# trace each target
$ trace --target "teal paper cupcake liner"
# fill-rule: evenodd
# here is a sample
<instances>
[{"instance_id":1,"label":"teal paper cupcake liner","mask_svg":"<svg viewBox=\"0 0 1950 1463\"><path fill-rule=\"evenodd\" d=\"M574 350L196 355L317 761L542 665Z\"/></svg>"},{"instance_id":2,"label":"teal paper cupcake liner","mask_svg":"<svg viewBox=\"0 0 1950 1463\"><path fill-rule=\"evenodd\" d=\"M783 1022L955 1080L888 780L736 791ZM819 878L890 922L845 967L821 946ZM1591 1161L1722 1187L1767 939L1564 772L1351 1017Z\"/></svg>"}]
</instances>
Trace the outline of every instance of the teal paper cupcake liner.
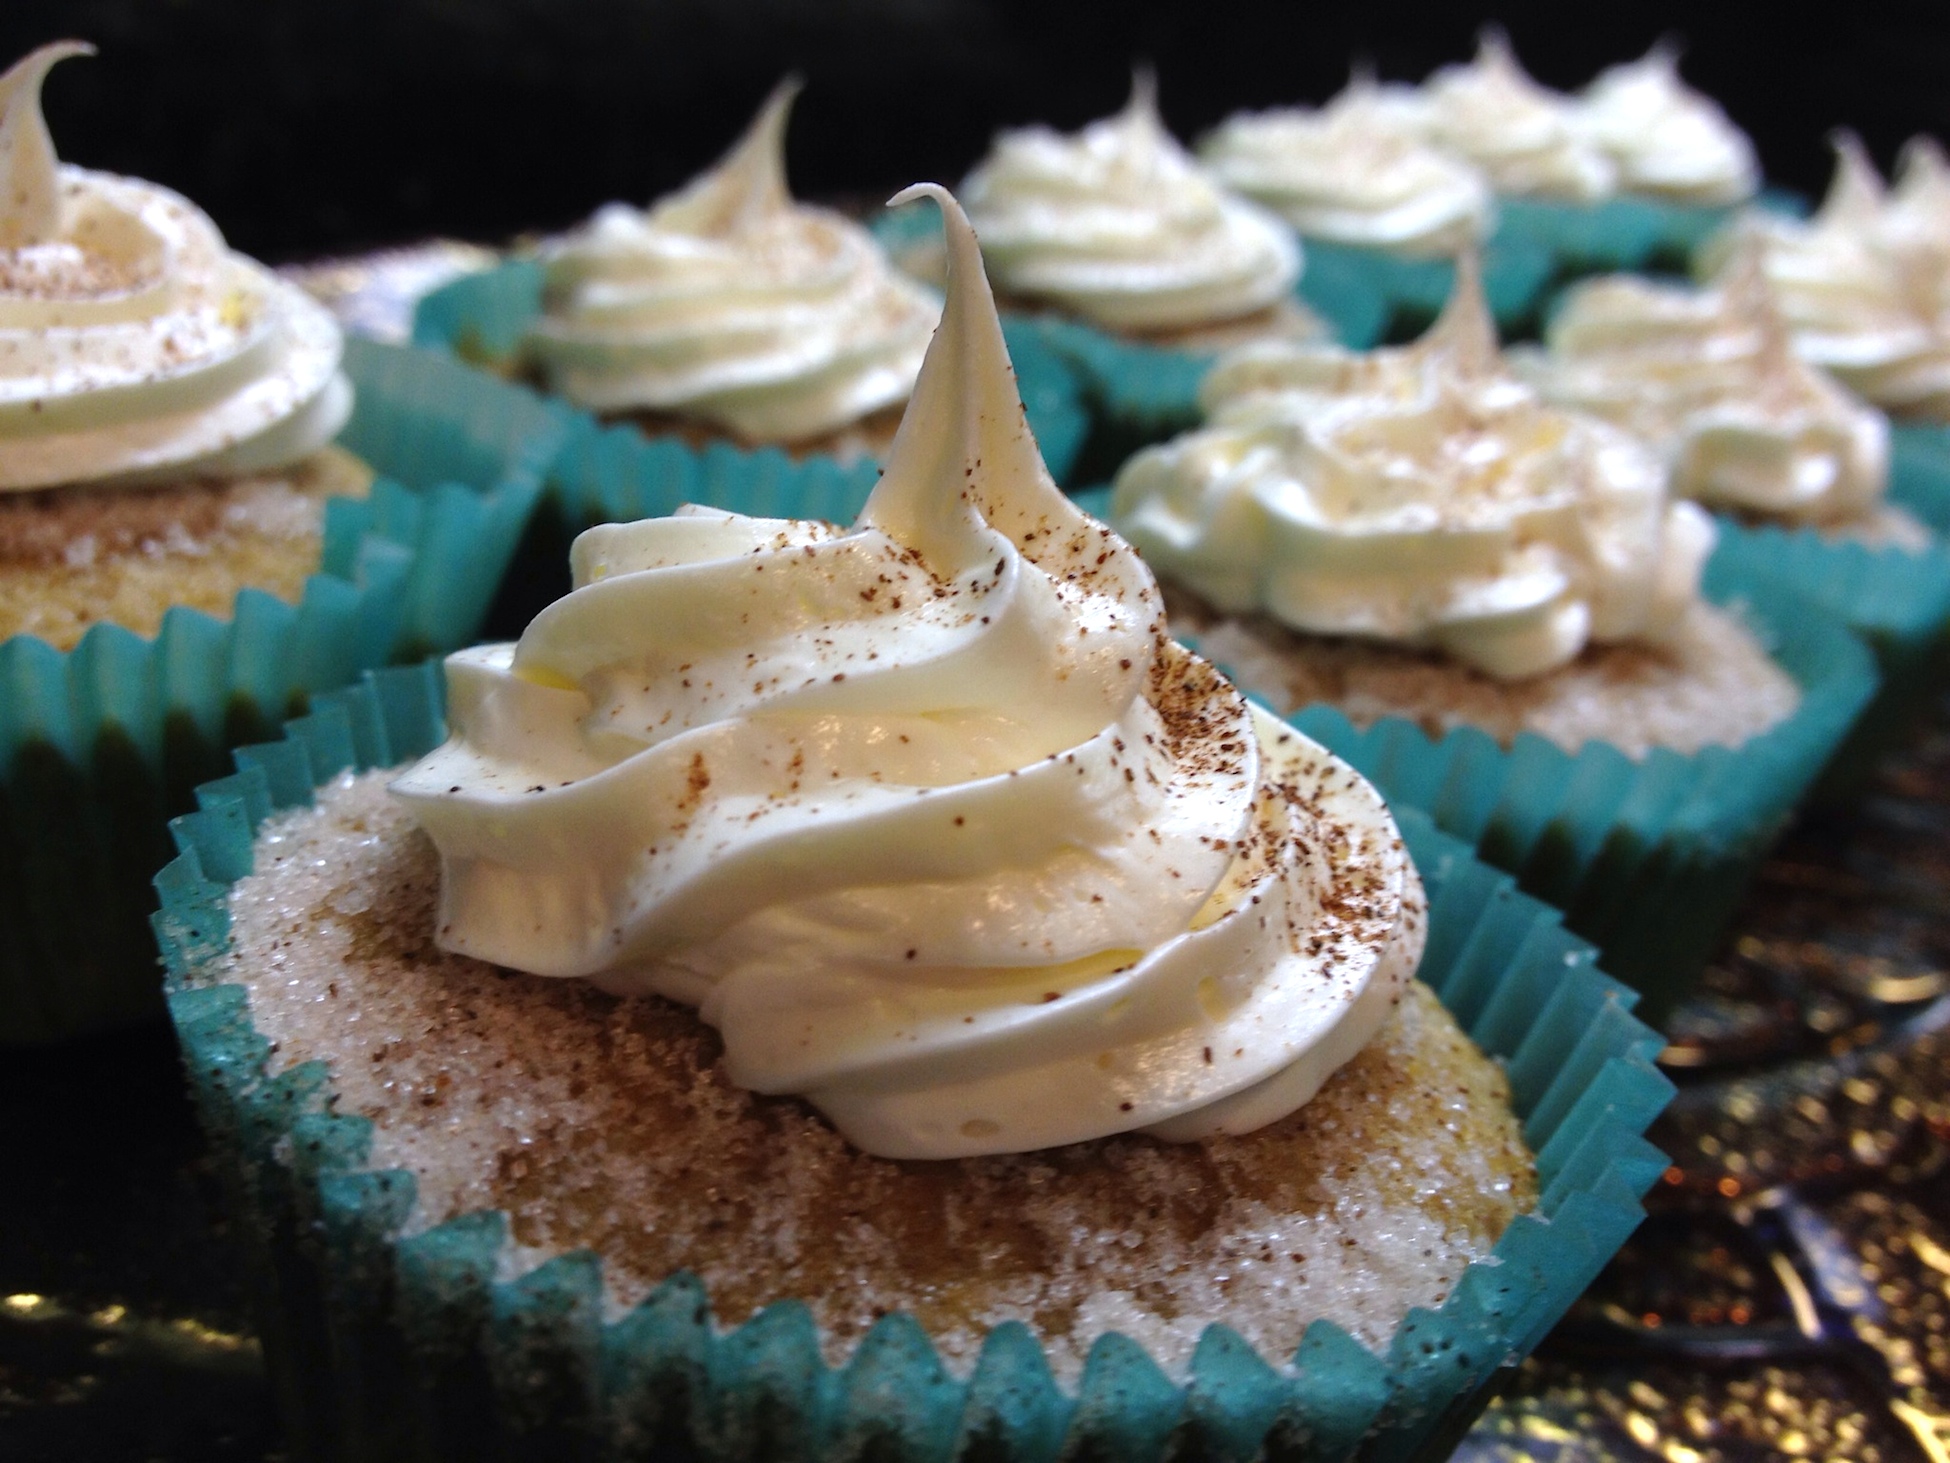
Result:
<instances>
[{"instance_id":1,"label":"teal paper cupcake liner","mask_svg":"<svg viewBox=\"0 0 1950 1463\"><path fill-rule=\"evenodd\" d=\"M0 644L0 914L9 936L0 946L0 1045L48 1042L161 1014L161 993L146 919L154 906L150 880L170 854L163 821L193 806L192 789L227 764L227 749L269 733L319 690L346 684L367 668L465 644L474 636L528 518L564 425L559 415L528 394L466 371L444 357L351 339L345 365L357 389L356 411L338 441L379 473L368 498L327 503L320 571L309 578L297 605L253 589L240 593L227 620L185 608L170 609L153 639L107 623L93 627L70 653L27 635Z\"/></svg>"},{"instance_id":2,"label":"teal paper cupcake liner","mask_svg":"<svg viewBox=\"0 0 1950 1463\"><path fill-rule=\"evenodd\" d=\"M1095 1341L1075 1393L1056 1384L1036 1334L1018 1322L995 1328L968 1377L952 1375L911 1316L885 1316L840 1367L826 1366L810 1310L782 1297L739 1326L720 1328L700 1281L680 1272L620 1317L606 1309L600 1259L577 1250L513 1275L506 1214L483 1210L413 1233L413 1174L369 1168L370 1122L334 1110L332 1071L315 1060L272 1075L243 988L199 983L228 947L228 886L251 869L253 830L272 810L308 804L314 788L344 769L397 765L441 739L440 672L431 665L369 674L361 687L320 697L281 741L239 751L237 774L199 790L200 811L172 825L183 853L156 878L163 906L155 921L187 1072L239 1219L270 1366L294 1455L306 1459L566 1458L875 1459L890 1463L1176 1457L1438 1459L1641 1220L1640 1200L1667 1162L1641 1135L1673 1093L1651 1062L1660 1040L1630 1014L1633 995L1597 969L1590 946L1563 931L1558 917L1412 811L1400 823L1430 894L1430 938L1421 973L1483 1049L1502 1059L1539 1171L1540 1202L1498 1241L1494 1263L1470 1265L1439 1310L1411 1310L1379 1357L1327 1320L1313 1323L1294 1357L1271 1364L1223 1325L1208 1327L1183 1378L1167 1375L1138 1344L1111 1332Z\"/></svg>"},{"instance_id":3,"label":"teal paper cupcake liner","mask_svg":"<svg viewBox=\"0 0 1950 1463\"><path fill-rule=\"evenodd\" d=\"M1717 557L1708 565L1704 588L1712 601L1738 609L1774 658L1801 685L1801 703L1785 722L1735 748L1711 747L1689 757L1658 748L1637 762L1608 744L1591 742L1574 754L1527 732L1505 748L1484 732L1464 727L1433 741L1416 723L1390 716L1359 730L1337 708L1315 704L1291 716L1292 723L1354 764L1395 804L1419 808L1490 863L1513 873L1524 890L1564 911L1567 927L1598 946L1605 969L1643 994L1647 1019L1658 1020L1693 986L1778 832L1852 728L1877 689L1875 659L1834 616L1732 558Z\"/></svg>"},{"instance_id":4,"label":"teal paper cupcake liner","mask_svg":"<svg viewBox=\"0 0 1950 1463\"><path fill-rule=\"evenodd\" d=\"M1587 204L1528 198L1498 198L1497 239L1526 240L1547 252L1558 276L1642 270L1661 254L1669 223L1682 238L1700 230L1701 222L1687 217L1694 212L1644 198L1621 196ZM1703 223L1704 232L1711 232L1726 210L1713 210L1716 216ZM1677 257L1681 265L1690 253L1690 244Z\"/></svg>"},{"instance_id":5,"label":"teal paper cupcake liner","mask_svg":"<svg viewBox=\"0 0 1950 1463\"><path fill-rule=\"evenodd\" d=\"M1899 423L1892 426L1889 497L1925 523L1939 538L1950 539L1950 428L1944 425Z\"/></svg>"},{"instance_id":6,"label":"teal paper cupcake liner","mask_svg":"<svg viewBox=\"0 0 1950 1463\"><path fill-rule=\"evenodd\" d=\"M1925 712L1943 684L1950 660L1950 551L1941 543L1921 551L1828 540L1811 530L1775 526L1747 527L1723 518L1715 560L1743 578L1773 580L1839 619L1873 650L1880 672L1879 690L1829 764L1817 792L1824 801L1845 798L1858 791L1883 755L1894 749ZM1895 475L1900 482L1904 468L1899 456Z\"/></svg>"},{"instance_id":7,"label":"teal paper cupcake liner","mask_svg":"<svg viewBox=\"0 0 1950 1463\"><path fill-rule=\"evenodd\" d=\"M421 298L416 307L412 336L417 344L447 351L472 364L506 376L522 369L521 345L542 307L542 270L533 261L515 260L451 282ZM1019 320L1005 320L1005 330L1023 403L1053 476L1062 483L1083 445L1090 425L1075 377L1063 358L1049 349L1038 334Z\"/></svg>"}]
</instances>

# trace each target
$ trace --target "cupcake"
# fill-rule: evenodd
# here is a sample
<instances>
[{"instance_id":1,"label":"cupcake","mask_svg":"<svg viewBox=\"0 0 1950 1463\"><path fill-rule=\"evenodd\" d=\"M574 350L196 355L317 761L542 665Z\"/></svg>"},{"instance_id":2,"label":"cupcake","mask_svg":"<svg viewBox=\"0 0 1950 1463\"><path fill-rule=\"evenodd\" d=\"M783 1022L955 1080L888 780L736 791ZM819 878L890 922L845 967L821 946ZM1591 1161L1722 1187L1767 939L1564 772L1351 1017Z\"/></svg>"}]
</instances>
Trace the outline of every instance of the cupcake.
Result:
<instances>
[{"instance_id":1,"label":"cupcake","mask_svg":"<svg viewBox=\"0 0 1950 1463\"><path fill-rule=\"evenodd\" d=\"M1443 67L1430 77L1424 88L1428 137L1438 146L1476 165L1499 195L1511 198L1537 198L1589 205L1613 194L1618 184L1618 166L1580 124L1573 100L1539 85L1522 68L1505 36L1492 28L1481 36L1476 57L1468 64Z\"/></svg>"},{"instance_id":2,"label":"cupcake","mask_svg":"<svg viewBox=\"0 0 1950 1463\"><path fill-rule=\"evenodd\" d=\"M1465 246L1482 244L1489 231L1494 209L1487 181L1472 164L1429 146L1416 105L1359 74L1341 94L1319 111L1293 108L1234 115L1200 142L1199 155L1206 168L1225 186L1280 213L1304 239L1385 252L1409 259L1448 258Z\"/></svg>"},{"instance_id":3,"label":"cupcake","mask_svg":"<svg viewBox=\"0 0 1950 1463\"><path fill-rule=\"evenodd\" d=\"M404 771L351 772L428 746L436 719L403 681L373 683L391 712L352 758L332 754L323 715L260 756L262 796L226 865L209 818L187 822L159 921L192 1072L271 1286L274 1357L303 1443L353 1457L402 1437L460 1453L576 1436L605 1449L675 1444L705 1456L1029 1457L1150 1451L1170 1436L1254 1452L1274 1442L1342 1454L1371 1432L1407 1448L1471 1412L1500 1365L1532 1344L1622 1236L1663 1161L1634 1137L1671 1090L1643 1060L1651 1043L1578 947L1418 832L1437 906L1380 797L1323 749L1263 714L1164 633L1156 589L1131 548L1057 492L1022 421L973 232L941 189L948 218L951 297L884 475L854 528L703 510L594 530L576 545L577 587L520 639L449 660L450 738ZM1514 1060L1506 1077L1415 974L1425 973ZM1491 897L1514 928L1458 942ZM202 884L206 857L236 882Z\"/></svg>"},{"instance_id":4,"label":"cupcake","mask_svg":"<svg viewBox=\"0 0 1950 1463\"><path fill-rule=\"evenodd\" d=\"M1695 291L1620 275L1577 286L1555 314L1547 336L1548 352L1513 352L1520 373L1551 402L1622 426L1666 456L1673 492L1748 520L1808 527L1830 537L1919 549L1928 547L1931 535L1912 515L1886 500L1889 457L1888 419L1796 356L1764 269L1759 242L1751 237L1718 286Z\"/></svg>"},{"instance_id":5,"label":"cupcake","mask_svg":"<svg viewBox=\"0 0 1950 1463\"><path fill-rule=\"evenodd\" d=\"M314 691L346 683L367 667L464 643L474 634L533 503L560 424L533 399L408 352L344 340L331 317L295 287L229 249L208 216L158 185L58 163L39 108L41 82L54 62L89 48L64 42L31 53L0 83L0 430L0 765L7 801L0 823L0 914L11 933L0 956L0 1043L47 1041L161 1014L147 923L152 872L170 855L163 820L188 807L195 784L223 768L226 748L270 732Z\"/></svg>"},{"instance_id":6,"label":"cupcake","mask_svg":"<svg viewBox=\"0 0 1950 1463\"><path fill-rule=\"evenodd\" d=\"M1301 268L1300 250L1279 218L1216 184L1166 129L1157 109L1154 80L1140 71L1125 110L1069 136L1038 127L1003 133L963 186L971 218L983 241L984 260L1005 297L1061 311L1112 332L1166 346L1212 349L1250 338L1319 334L1291 296Z\"/></svg>"},{"instance_id":7,"label":"cupcake","mask_svg":"<svg viewBox=\"0 0 1950 1463\"><path fill-rule=\"evenodd\" d=\"M631 414L651 431L695 427L748 443L790 444L804 451L884 451L914 380L940 303L896 270L867 231L835 212L794 202L784 179L784 129L799 83L789 80L772 93L744 137L717 166L647 211L613 202L586 224L542 249L542 313L529 330L528 347L546 385L579 406L609 415Z\"/></svg>"},{"instance_id":8,"label":"cupcake","mask_svg":"<svg viewBox=\"0 0 1950 1463\"><path fill-rule=\"evenodd\" d=\"M1044 316L1044 336L1081 373L1099 428L1122 448L1170 433L1194 416L1196 382L1217 351L1245 340L1315 338L1327 328L1293 293L1303 261L1291 228L1273 212L1223 189L1170 134L1158 113L1152 76L1140 70L1125 110L1068 136L1040 126L1002 133L962 187L1004 306Z\"/></svg>"},{"instance_id":9,"label":"cupcake","mask_svg":"<svg viewBox=\"0 0 1950 1463\"><path fill-rule=\"evenodd\" d=\"M1950 245L1929 246L1930 228L1916 225L1931 214L1929 200L1937 190L1929 149L1914 150L1902 208L1894 207L1858 140L1845 132L1834 139L1838 165L1828 193L1814 218L1804 221L1759 213L1749 213L1702 245L1694 271L1709 282L1729 270L1748 237L1756 240L1799 356L1837 376L1851 390L1895 416L1950 421L1950 337L1942 322Z\"/></svg>"},{"instance_id":10,"label":"cupcake","mask_svg":"<svg viewBox=\"0 0 1950 1463\"><path fill-rule=\"evenodd\" d=\"M1826 791L1845 791L1897 740L1939 682L1943 638L1950 629L1950 557L1925 522L1891 496L1890 426L1883 414L1795 355L1763 266L1760 242L1750 234L1718 286L1693 292L1618 276L1579 287L1553 319L1549 354L1527 356L1520 369L1550 400L1622 425L1666 455L1675 491L1727 514L1718 554L1750 576L1775 578L1836 615L1875 649L1884 681L1876 702L1840 753Z\"/></svg>"},{"instance_id":11,"label":"cupcake","mask_svg":"<svg viewBox=\"0 0 1950 1463\"><path fill-rule=\"evenodd\" d=\"M1426 110L1417 91L1357 75L1345 91L1321 110L1285 109L1236 115L1203 140L1200 158L1220 182L1280 213L1303 236L1308 257L1300 293L1333 321L1341 343L1358 348L1419 333L1437 314L1453 283L1453 256L1461 247L1482 245L1493 227L1494 209L1488 182L1472 163L1434 147L1427 139ZM1484 257L1485 287L1498 320L1513 327L1528 321L1551 270L1548 252L1517 240L1489 248ZM1365 333L1359 327L1363 295L1379 295L1385 316Z\"/></svg>"},{"instance_id":12,"label":"cupcake","mask_svg":"<svg viewBox=\"0 0 1950 1463\"><path fill-rule=\"evenodd\" d=\"M1348 736L1388 727L1424 749L1425 766L1458 737L1504 749L1477 770L1476 810L1501 778L1496 763L1603 764L1611 781L1667 781L1682 762L1710 766L1734 747L1791 743L1797 778L1756 827L1743 807L1713 837L1755 853L1867 695L1858 653L1834 625L1827 657L1848 673L1840 710L1820 705L1770 628L1699 593L1714 526L1695 504L1670 499L1659 456L1617 426L1548 406L1504 364L1470 261L1443 318L1419 343L1364 355L1326 348L1251 348L1225 357L1206 380L1207 427L1133 457L1116 480L1110 517L1165 580L1177 623L1247 688L1287 713L1331 706ZM1589 807L1524 808L1528 836L1504 851L1514 872L1542 874L1581 932L1604 941L1608 961L1629 980L1672 976L1634 951L1633 931L1578 920L1615 893L1561 858L1549 870L1526 868L1541 826L1555 811L1573 843L1595 855L1621 809L1615 784ZM1801 723L1818 723L1815 752L1803 750Z\"/></svg>"},{"instance_id":13,"label":"cupcake","mask_svg":"<svg viewBox=\"0 0 1950 1463\"><path fill-rule=\"evenodd\" d=\"M1577 120L1584 133L1614 164L1620 190L1683 206L1720 208L1745 202L1759 190L1760 172L1752 143L1715 102L1685 85L1679 76L1677 51L1662 43L1637 62L1606 68L1578 98Z\"/></svg>"},{"instance_id":14,"label":"cupcake","mask_svg":"<svg viewBox=\"0 0 1950 1463\"><path fill-rule=\"evenodd\" d=\"M4 450L0 458L0 638L25 633L70 650L92 624L108 622L154 636L167 609L180 603L221 615L247 586L294 601L320 562L326 500L368 491L370 468L331 444L351 414L353 391L340 366L344 343L333 319L299 289L227 248L214 223L186 200L153 184L59 164L40 112L41 82L54 63L92 49L71 41L42 47L0 77L0 163L9 182L0 210L0 324L5 344Z\"/></svg>"}]
</instances>

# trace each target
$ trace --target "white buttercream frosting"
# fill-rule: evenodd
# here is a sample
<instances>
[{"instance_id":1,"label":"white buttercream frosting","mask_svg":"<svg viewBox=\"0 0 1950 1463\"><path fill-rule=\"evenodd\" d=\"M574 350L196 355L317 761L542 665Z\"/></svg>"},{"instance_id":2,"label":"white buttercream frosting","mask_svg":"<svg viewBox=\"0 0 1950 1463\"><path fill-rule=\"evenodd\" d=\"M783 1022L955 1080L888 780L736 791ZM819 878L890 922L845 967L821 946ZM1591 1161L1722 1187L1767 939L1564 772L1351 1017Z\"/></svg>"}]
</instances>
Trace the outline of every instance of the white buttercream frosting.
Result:
<instances>
[{"instance_id":1,"label":"white buttercream frosting","mask_svg":"<svg viewBox=\"0 0 1950 1463\"><path fill-rule=\"evenodd\" d=\"M1503 35L1493 31L1484 34L1473 62L1440 68L1425 86L1430 140L1481 168L1499 194L1590 202L1613 193L1618 179L1615 164L1581 127L1571 99L1538 84L1525 73Z\"/></svg>"},{"instance_id":2,"label":"white buttercream frosting","mask_svg":"<svg viewBox=\"0 0 1950 1463\"><path fill-rule=\"evenodd\" d=\"M1685 203L1708 205L1737 203L1755 194L1761 175L1752 143L1715 102L1685 85L1678 73L1676 53L1660 45L1637 62L1607 68L1586 88L1577 106L1576 119L1585 134L1613 160L1623 189Z\"/></svg>"},{"instance_id":3,"label":"white buttercream frosting","mask_svg":"<svg viewBox=\"0 0 1950 1463\"><path fill-rule=\"evenodd\" d=\"M868 231L835 212L794 202L784 173L784 131L797 84L788 82L775 91L740 142L716 167L646 211L618 203L607 205L579 230L544 249L545 310L530 339L533 352L553 389L591 410L663 410L717 424L750 441L787 442L822 436L907 399L940 308L935 295L898 272Z\"/></svg>"},{"instance_id":4,"label":"white buttercream frosting","mask_svg":"<svg viewBox=\"0 0 1950 1463\"><path fill-rule=\"evenodd\" d=\"M1546 406L1503 365L1472 255L1465 255L1445 314L1412 346L1360 354L1333 348L1253 346L1221 359L1204 383L1208 426L1138 454L1119 472L1112 519L1161 575L1193 589L1224 613L1263 612L1301 631L1434 647L1491 676L1515 680L1571 661L1590 641L1655 640L1672 630L1694 598L1714 527L1697 506L1668 502L1663 467L1649 450L1618 428Z\"/></svg>"},{"instance_id":5,"label":"white buttercream frosting","mask_svg":"<svg viewBox=\"0 0 1950 1463\"><path fill-rule=\"evenodd\" d=\"M1548 335L1549 353L1518 356L1521 372L1550 400L1626 427L1668 457L1674 491L1701 502L1814 524L1844 522L1873 510L1883 497L1888 469L1888 420L1795 355L1756 247L1750 243L1718 287L1692 291L1621 275L1579 285L1553 319Z\"/></svg>"},{"instance_id":6,"label":"white buttercream frosting","mask_svg":"<svg viewBox=\"0 0 1950 1463\"><path fill-rule=\"evenodd\" d=\"M1259 312L1286 299L1300 274L1300 248L1286 224L1265 209L1220 187L1170 134L1158 113L1150 77L1140 74L1126 109L1070 137L1040 126L1003 134L962 187L968 210L980 234L987 265L1001 289L1022 297L1049 301L1117 330L1169 330L1220 322Z\"/></svg>"},{"instance_id":7,"label":"white buttercream frosting","mask_svg":"<svg viewBox=\"0 0 1950 1463\"><path fill-rule=\"evenodd\" d=\"M1199 147L1202 161L1221 183L1274 209L1305 236L1421 257L1451 254L1486 237L1494 211L1489 186L1475 166L1428 145L1415 109L1368 78L1358 76L1342 94L1318 111L1294 108L1236 114L1208 136Z\"/></svg>"},{"instance_id":8,"label":"white buttercream frosting","mask_svg":"<svg viewBox=\"0 0 1950 1463\"><path fill-rule=\"evenodd\" d=\"M1950 252L1916 247L1900 213L1894 226L1882 179L1853 135L1836 136L1837 169L1827 195L1814 217L1805 221L1751 212L1705 243L1695 261L1696 270L1710 280L1725 274L1742 248L1757 246L1800 357L1833 373L1855 392L1891 412L1950 417L1950 322L1945 319L1945 272Z\"/></svg>"},{"instance_id":9,"label":"white buttercream frosting","mask_svg":"<svg viewBox=\"0 0 1950 1463\"><path fill-rule=\"evenodd\" d=\"M853 528L705 511L590 530L573 549L574 589L510 644L449 658L451 740L393 784L440 849L442 946L542 975L579 977L694 1004L722 1034L731 1079L755 1091L804 1095L868 1152L919 1159L1026 1150L1139 1128L1173 1140L1252 1130L1293 1110L1369 1039L1419 959L1424 933L1418 880L1379 795L1327 752L1248 706L1212 669L1166 637L1157 587L1131 547L1071 504L1051 483L1023 418L974 235L946 191L923 186L947 214L949 301L882 479Z\"/></svg>"},{"instance_id":10,"label":"white buttercream frosting","mask_svg":"<svg viewBox=\"0 0 1950 1463\"><path fill-rule=\"evenodd\" d=\"M339 370L343 338L332 317L295 287L227 247L213 222L184 198L154 184L60 164L39 109L42 81L52 64L92 48L65 41L40 48L0 75L0 491L80 484L129 484L263 470L302 458L335 437L351 409L351 387Z\"/></svg>"}]
</instances>

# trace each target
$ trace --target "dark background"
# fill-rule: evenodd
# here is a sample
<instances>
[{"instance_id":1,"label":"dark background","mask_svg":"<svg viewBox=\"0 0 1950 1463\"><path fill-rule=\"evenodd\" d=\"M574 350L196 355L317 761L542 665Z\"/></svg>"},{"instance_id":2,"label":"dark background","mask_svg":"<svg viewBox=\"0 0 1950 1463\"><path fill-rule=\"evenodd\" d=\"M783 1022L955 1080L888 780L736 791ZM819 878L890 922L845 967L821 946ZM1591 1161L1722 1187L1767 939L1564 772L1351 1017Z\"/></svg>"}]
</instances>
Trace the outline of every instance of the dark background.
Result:
<instances>
[{"instance_id":1,"label":"dark background","mask_svg":"<svg viewBox=\"0 0 1950 1463\"><path fill-rule=\"evenodd\" d=\"M1363 0L1345 4L1065 0L0 0L0 51L8 59L45 40L71 34L99 44L99 58L65 63L48 83L47 107L60 149L69 160L167 182L205 206L239 247L276 262L444 233L487 241L574 221L611 196L643 202L679 183L722 151L781 72L798 67L809 80L790 139L792 182L802 195L865 200L922 177L956 181L998 126L1040 119L1071 128L1122 103L1133 57L1156 62L1168 121L1190 137L1239 107L1324 99L1342 84L1352 55L1368 55L1386 78L1412 79L1470 52L1478 25L1501 19L1534 75L1565 88L1673 33L1687 43L1684 72L1754 135L1773 181L1817 194L1828 176L1827 131L1852 124L1885 167L1910 132L1950 129L1950 6L1938 0L1816 5L1507 3L1490 8Z\"/></svg>"}]
</instances>

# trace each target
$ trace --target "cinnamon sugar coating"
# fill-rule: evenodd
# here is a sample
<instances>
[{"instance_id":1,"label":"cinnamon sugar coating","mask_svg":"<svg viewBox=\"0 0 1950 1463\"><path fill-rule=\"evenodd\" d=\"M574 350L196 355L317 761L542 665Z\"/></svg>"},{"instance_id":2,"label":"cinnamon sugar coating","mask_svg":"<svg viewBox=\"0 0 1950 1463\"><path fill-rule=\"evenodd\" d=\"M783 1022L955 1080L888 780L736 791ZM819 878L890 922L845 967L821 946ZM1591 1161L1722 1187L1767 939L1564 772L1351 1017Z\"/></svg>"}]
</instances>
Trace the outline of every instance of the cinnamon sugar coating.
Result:
<instances>
[{"instance_id":1,"label":"cinnamon sugar coating","mask_svg":"<svg viewBox=\"0 0 1950 1463\"><path fill-rule=\"evenodd\" d=\"M1535 1175L1500 1070L1472 1046L1426 988L1414 983L1378 1037L1296 1114L1247 1136L1176 1145L1132 1135L1022 1155L904 1163L860 1154L804 1103L741 1092L724 1079L716 1036L689 1011L654 998L616 1000L580 982L523 976L438 950L432 940L439 871L430 845L384 792L385 773L367 773L321 791L318 810L284 814L260 831L256 869L232 894L232 951L207 976L248 987L255 1024L275 1043L273 1065L329 1061L339 1108L375 1122L374 1166L410 1168L418 1182L417 1229L487 1206L510 1212L519 1267L582 1245L602 1255L613 1309L629 1305L677 1268L706 1280L720 1323L737 1323L771 1300L798 1296L813 1308L836 1359L885 1311L913 1311L952 1362L971 1363L987 1329L1008 1318L1027 1320L1043 1338L1060 1375L1073 1379L1095 1335L1119 1329L1181 1367L1206 1323L1228 1323L1277 1363L1291 1357L1308 1323L1326 1315L1379 1348L1410 1306L1438 1304L1468 1262L1485 1258L1510 1218L1535 1202Z\"/></svg>"},{"instance_id":2,"label":"cinnamon sugar coating","mask_svg":"<svg viewBox=\"0 0 1950 1463\"><path fill-rule=\"evenodd\" d=\"M1225 618L1191 595L1173 589L1168 597L1174 629L1197 640L1202 653L1226 668L1236 683L1285 714L1322 701L1336 707L1360 728L1391 715L1414 721L1435 740L1459 727L1474 726L1508 747L1520 732L1532 732L1575 754L1588 741L1608 742L1636 760L1660 746L1688 756L1713 745L1737 746L1794 715L1801 690L1734 613L1703 602L1692 605L1669 642L1658 645L1624 642L1588 646L1574 662L1544 674L1514 681L1497 680L1432 650L1418 650L1354 638L1302 635L1263 617Z\"/></svg>"},{"instance_id":3,"label":"cinnamon sugar coating","mask_svg":"<svg viewBox=\"0 0 1950 1463\"><path fill-rule=\"evenodd\" d=\"M71 649L94 623L113 622L146 637L158 633L165 611L181 604L227 619L239 590L253 586L294 604L321 561L325 499L334 496L365 496L373 479L370 468L339 448L326 448L291 465L246 475L148 488L72 487L0 494L0 641L17 634L34 634L61 650Z\"/></svg>"}]
</instances>

